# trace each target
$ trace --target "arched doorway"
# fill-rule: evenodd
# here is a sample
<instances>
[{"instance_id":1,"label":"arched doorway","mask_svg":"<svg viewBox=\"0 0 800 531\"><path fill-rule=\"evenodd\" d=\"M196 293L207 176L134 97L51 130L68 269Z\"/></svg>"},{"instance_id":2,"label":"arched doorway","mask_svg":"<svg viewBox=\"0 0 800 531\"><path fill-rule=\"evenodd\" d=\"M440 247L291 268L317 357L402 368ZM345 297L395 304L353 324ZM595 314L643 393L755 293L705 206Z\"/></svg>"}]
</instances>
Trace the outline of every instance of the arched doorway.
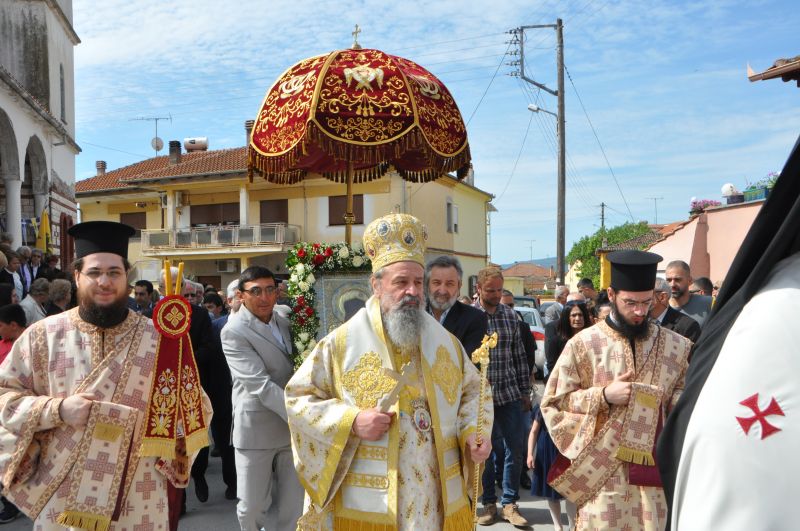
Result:
<instances>
[{"instance_id":1,"label":"arched doorway","mask_svg":"<svg viewBox=\"0 0 800 531\"><path fill-rule=\"evenodd\" d=\"M19 194L20 188L20 169L16 138L11 120L4 110L0 107L0 179L3 185L0 191L0 217L3 223L3 230L11 233L16 245L21 241L19 220L21 215Z\"/></svg>"},{"instance_id":2,"label":"arched doorway","mask_svg":"<svg viewBox=\"0 0 800 531\"><path fill-rule=\"evenodd\" d=\"M21 192L22 220L40 217L47 205L48 189L48 175L45 154L42 144L38 137L34 135L29 140L25 155L24 172ZM27 245L35 244L35 231L29 223L25 227L23 238Z\"/></svg>"}]
</instances>

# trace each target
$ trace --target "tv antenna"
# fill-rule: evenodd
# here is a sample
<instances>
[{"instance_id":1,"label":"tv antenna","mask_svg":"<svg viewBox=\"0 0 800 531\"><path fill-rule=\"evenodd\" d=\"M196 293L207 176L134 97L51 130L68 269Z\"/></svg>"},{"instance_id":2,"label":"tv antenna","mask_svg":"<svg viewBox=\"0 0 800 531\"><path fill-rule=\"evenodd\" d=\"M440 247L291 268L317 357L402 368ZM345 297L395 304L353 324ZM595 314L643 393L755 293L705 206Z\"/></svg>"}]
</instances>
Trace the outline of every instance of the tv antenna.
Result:
<instances>
[{"instance_id":1,"label":"tv antenna","mask_svg":"<svg viewBox=\"0 0 800 531\"><path fill-rule=\"evenodd\" d=\"M154 150L157 157L160 150L163 149L164 143L162 139L158 137L158 122L161 120L169 120L170 124L172 121L171 112L167 117L160 116L148 117L139 117L128 120L131 121L153 121L155 124L155 135L151 142L151 146Z\"/></svg>"}]
</instances>

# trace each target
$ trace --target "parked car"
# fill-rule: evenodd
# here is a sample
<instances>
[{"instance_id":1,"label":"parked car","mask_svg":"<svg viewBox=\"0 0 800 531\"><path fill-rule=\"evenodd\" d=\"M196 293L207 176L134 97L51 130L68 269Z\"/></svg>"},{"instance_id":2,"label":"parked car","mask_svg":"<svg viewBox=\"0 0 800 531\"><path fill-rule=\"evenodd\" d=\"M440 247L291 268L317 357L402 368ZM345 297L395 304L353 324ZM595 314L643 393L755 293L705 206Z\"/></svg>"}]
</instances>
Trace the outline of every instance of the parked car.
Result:
<instances>
[{"instance_id":1,"label":"parked car","mask_svg":"<svg viewBox=\"0 0 800 531\"><path fill-rule=\"evenodd\" d=\"M515 306L515 310L522 315L523 320L529 325L531 333L536 343L535 364L537 368L537 372L543 371L545 362L544 347L544 326L542 318L537 309L528 307L521 307Z\"/></svg>"},{"instance_id":2,"label":"parked car","mask_svg":"<svg viewBox=\"0 0 800 531\"><path fill-rule=\"evenodd\" d=\"M538 297L521 296L514 296L514 300L515 308L522 307L539 308L540 302Z\"/></svg>"}]
</instances>

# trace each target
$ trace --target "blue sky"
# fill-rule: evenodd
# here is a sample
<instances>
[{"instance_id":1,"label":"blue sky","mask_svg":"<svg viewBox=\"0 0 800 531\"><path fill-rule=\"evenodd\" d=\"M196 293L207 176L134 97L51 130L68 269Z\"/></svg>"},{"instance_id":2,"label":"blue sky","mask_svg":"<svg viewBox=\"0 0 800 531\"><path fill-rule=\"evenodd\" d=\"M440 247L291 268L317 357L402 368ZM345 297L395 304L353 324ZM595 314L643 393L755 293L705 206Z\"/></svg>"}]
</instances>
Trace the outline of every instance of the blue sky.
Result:
<instances>
[{"instance_id":1,"label":"blue sky","mask_svg":"<svg viewBox=\"0 0 800 531\"><path fill-rule=\"evenodd\" d=\"M159 135L165 141L193 136L208 136L211 150L245 145L244 121L255 117L266 90L285 69L304 58L351 46L353 25L361 25L360 44L412 59L442 79L453 94L466 120L477 186L495 195L496 213L492 215L492 261L504 263L533 256L555 256L556 152L554 117L526 110L531 101L555 112L557 99L507 75L516 68L504 64L518 58L507 55L510 28L564 20L565 63L574 85L566 80L567 196L566 246L600 227L600 202L607 203L606 222L609 227L634 219L654 222L656 196L659 223L686 219L691 198L721 199L720 188L728 181L740 188L780 168L800 132L800 88L779 80L751 83L746 79L746 64L761 72L779 58L800 54L798 9L789 0L681 2L591 0L532 1L351 1L195 0L191 2L73 0L74 26L82 41L75 49L76 139L83 151L76 159L77 180L95 175L95 160L106 160L111 170L152 156L153 123L132 118L172 115L172 122L159 121ZM526 73L555 89L555 32L544 28L526 33ZM608 163L588 123L591 119Z\"/></svg>"}]
</instances>

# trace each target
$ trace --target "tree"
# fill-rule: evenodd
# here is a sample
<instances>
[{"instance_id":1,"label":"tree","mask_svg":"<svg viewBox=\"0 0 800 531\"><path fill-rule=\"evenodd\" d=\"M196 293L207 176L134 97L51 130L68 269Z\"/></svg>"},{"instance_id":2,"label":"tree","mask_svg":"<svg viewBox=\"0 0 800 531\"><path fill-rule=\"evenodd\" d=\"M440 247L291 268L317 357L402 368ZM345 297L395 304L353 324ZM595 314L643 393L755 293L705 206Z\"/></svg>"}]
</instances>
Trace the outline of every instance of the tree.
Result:
<instances>
[{"instance_id":1,"label":"tree","mask_svg":"<svg viewBox=\"0 0 800 531\"><path fill-rule=\"evenodd\" d=\"M599 230L594 234L585 236L573 244L567 256L568 263L572 264L579 260L581 261L580 274L582 278L591 278L595 286L600 286L600 263L596 251L603 246L603 232ZM646 222L628 223L606 230L605 235L607 246L621 243L646 234L651 231Z\"/></svg>"}]
</instances>

